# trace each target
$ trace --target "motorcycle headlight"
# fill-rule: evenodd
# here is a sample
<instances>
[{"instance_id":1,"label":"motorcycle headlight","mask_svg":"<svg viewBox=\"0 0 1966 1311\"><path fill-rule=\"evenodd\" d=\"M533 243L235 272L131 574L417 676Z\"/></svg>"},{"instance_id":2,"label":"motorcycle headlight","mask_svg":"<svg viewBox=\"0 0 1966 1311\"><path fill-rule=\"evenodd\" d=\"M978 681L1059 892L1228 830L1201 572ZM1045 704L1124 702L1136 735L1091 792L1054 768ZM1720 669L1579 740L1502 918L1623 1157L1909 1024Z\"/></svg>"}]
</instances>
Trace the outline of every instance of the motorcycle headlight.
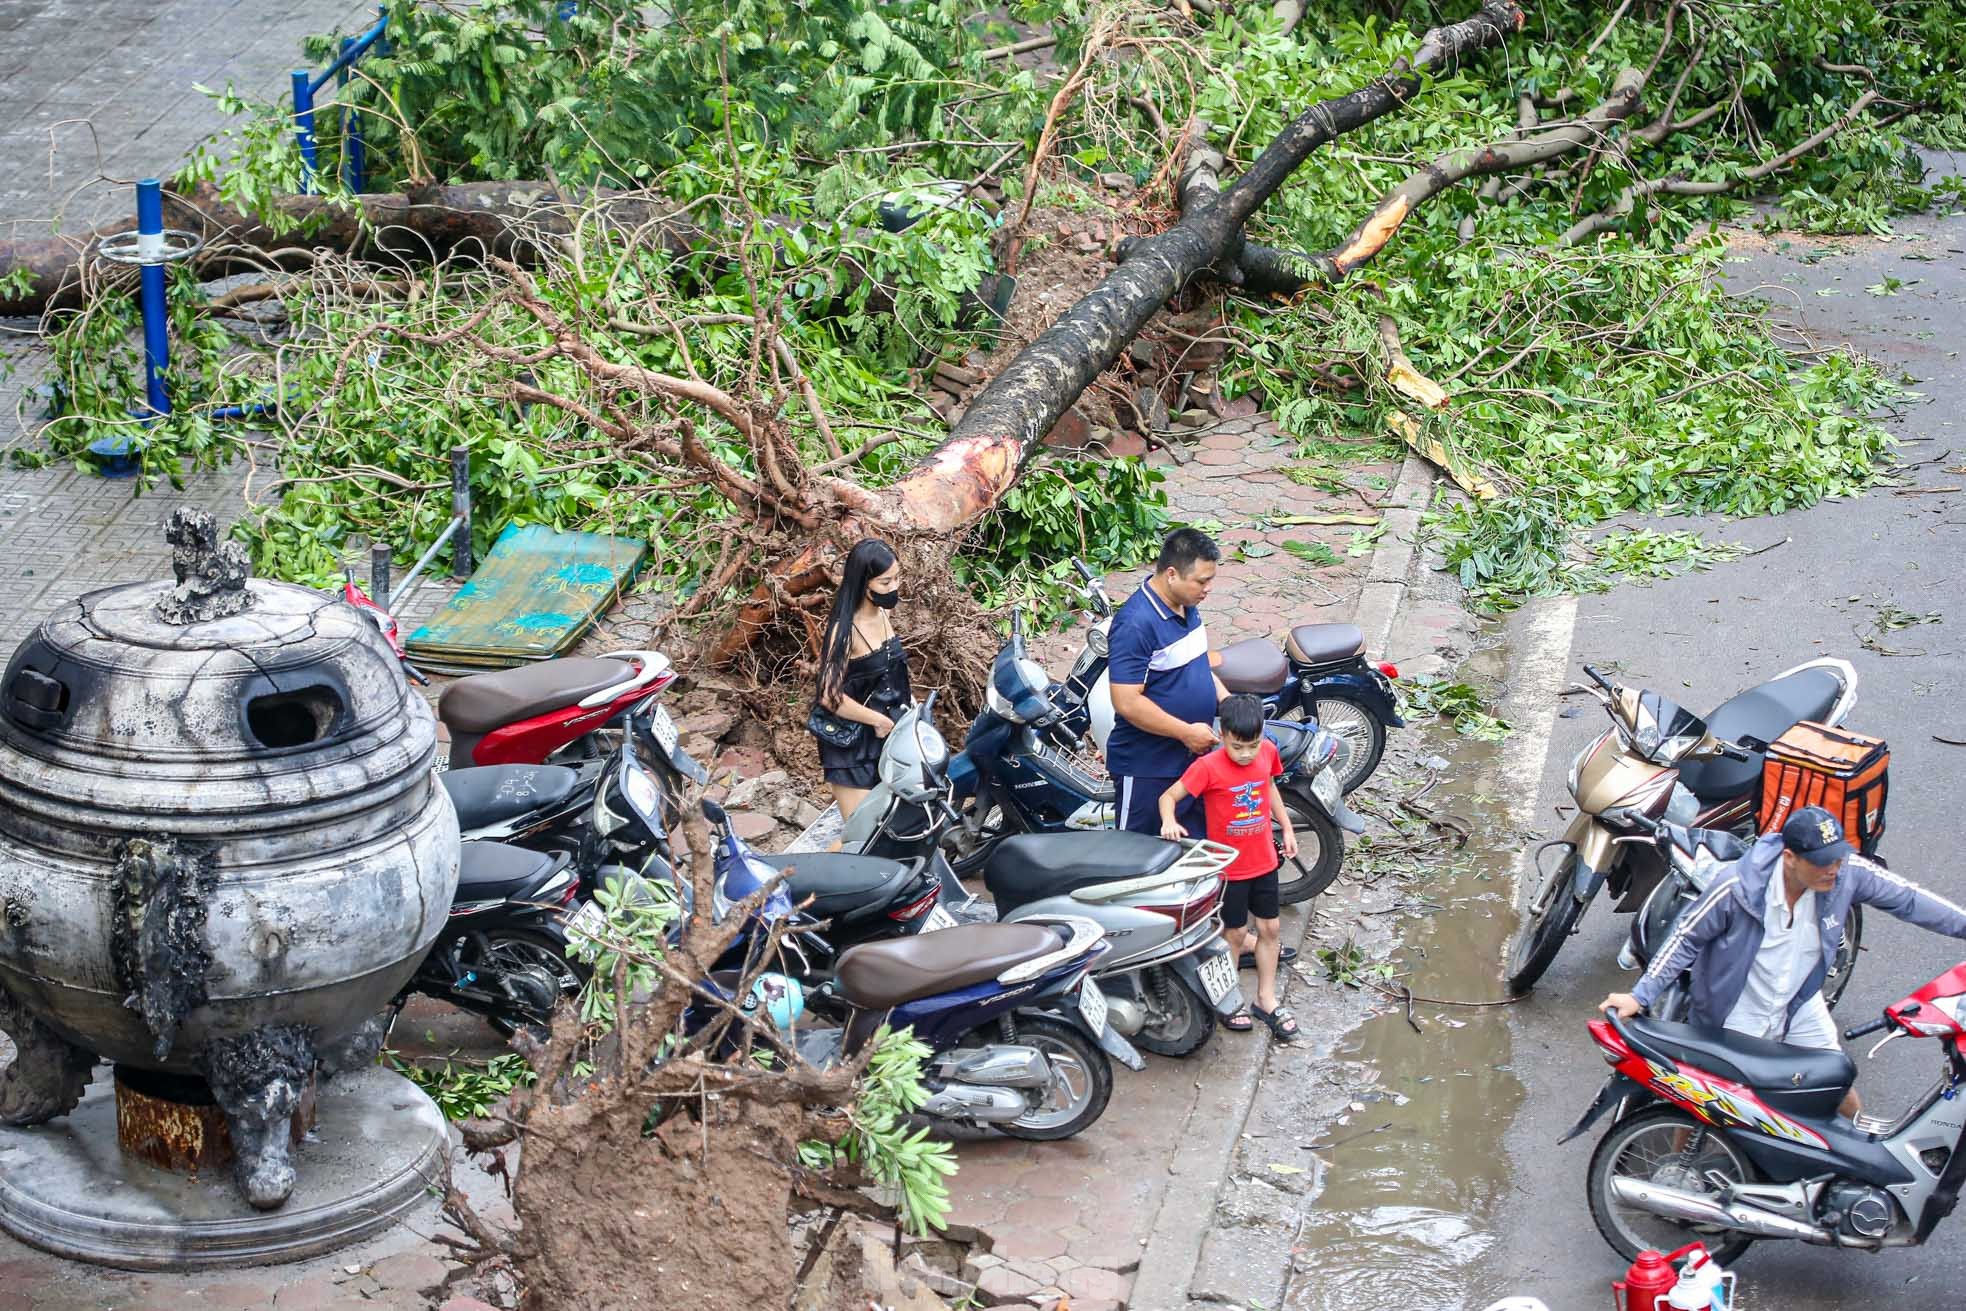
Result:
<instances>
[{"instance_id":1,"label":"motorcycle headlight","mask_svg":"<svg viewBox=\"0 0 1966 1311\"><path fill-rule=\"evenodd\" d=\"M1104 624L1094 626L1089 630L1086 639L1086 647L1094 656L1105 657L1108 653L1108 633Z\"/></svg>"},{"instance_id":2,"label":"motorcycle headlight","mask_svg":"<svg viewBox=\"0 0 1966 1311\"><path fill-rule=\"evenodd\" d=\"M658 815L660 800L658 787L650 774L643 770L631 767L624 773L623 790L629 804L640 818L653 830L659 828Z\"/></svg>"},{"instance_id":3,"label":"motorcycle headlight","mask_svg":"<svg viewBox=\"0 0 1966 1311\"><path fill-rule=\"evenodd\" d=\"M1010 701L993 684L986 689L985 706L990 712L1011 723L1022 723Z\"/></svg>"}]
</instances>

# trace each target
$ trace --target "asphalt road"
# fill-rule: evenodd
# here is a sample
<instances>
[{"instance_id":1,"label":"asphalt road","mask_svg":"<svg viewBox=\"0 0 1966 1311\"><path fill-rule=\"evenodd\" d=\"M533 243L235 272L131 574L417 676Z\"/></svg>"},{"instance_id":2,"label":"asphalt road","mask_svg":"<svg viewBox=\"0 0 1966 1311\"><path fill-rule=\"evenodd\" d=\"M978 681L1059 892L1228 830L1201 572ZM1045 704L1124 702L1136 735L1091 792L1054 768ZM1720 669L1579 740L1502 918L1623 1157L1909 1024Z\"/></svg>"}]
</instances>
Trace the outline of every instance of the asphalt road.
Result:
<instances>
[{"instance_id":1,"label":"asphalt road","mask_svg":"<svg viewBox=\"0 0 1966 1311\"><path fill-rule=\"evenodd\" d=\"M1941 744L1934 735L1966 740L1966 493L1878 491L1773 519L1700 524L1705 532L1758 547L1791 536L1787 545L1707 572L1608 595L1534 605L1513 618L1507 636L1512 648L1548 657L1569 633L1568 670L1600 662L1703 713L1739 689L1822 653L1850 658L1862 679L1849 727L1887 737L1893 752L1885 854L1896 871L1965 902L1966 747ZM1584 1028L1594 1002L1634 981L1613 959L1629 923L1601 896L1535 994L1514 1009L1513 1060L1528 1090L1506 1138L1515 1178L1478 1282L1486 1294L1532 1293L1556 1311L1603 1307L1624 1264L1599 1236L1585 1206L1583 1175L1598 1132L1559 1148L1554 1142L1592 1098L1606 1071ZM1730 286L1754 287L1821 344L1848 343L1908 377L1918 394L1889 425L1904 443L1905 483L1923 490L1964 486L1966 426L1966 217L1904 221L1897 241L1847 245L1807 263L1814 242L1806 237L1729 267ZM1895 1311L1942 1311L1966 1300L1966 1211L1940 1226L1930 1247L1871 1254L1763 1242L1738 1262L1740 1308L1892 1307ZM1866 918L1864 954L1837 1017L1845 1025L1864 1019L1966 958L1966 945L1875 914ZM1932 1045L1903 1040L1872 1062L1855 1046L1868 1111L1891 1115L1915 1099L1939 1071ZM1606 723L1596 704L1581 700L1573 717L1554 719L1535 812L1538 827L1553 836L1569 761ZM1891 656L1859 644L1884 606L1939 621L1876 634ZM1906 283L1894 296L1866 294L1888 276Z\"/></svg>"}]
</instances>

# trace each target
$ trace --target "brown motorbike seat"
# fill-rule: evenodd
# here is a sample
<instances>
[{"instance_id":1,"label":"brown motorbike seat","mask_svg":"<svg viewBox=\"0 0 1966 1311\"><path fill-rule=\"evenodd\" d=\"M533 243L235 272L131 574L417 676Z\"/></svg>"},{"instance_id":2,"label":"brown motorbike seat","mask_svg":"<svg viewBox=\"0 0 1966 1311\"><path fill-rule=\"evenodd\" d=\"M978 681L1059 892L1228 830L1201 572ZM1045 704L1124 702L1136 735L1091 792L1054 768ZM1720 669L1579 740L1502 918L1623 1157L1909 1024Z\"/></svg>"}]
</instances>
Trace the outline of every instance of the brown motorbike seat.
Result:
<instances>
[{"instance_id":1,"label":"brown motorbike seat","mask_svg":"<svg viewBox=\"0 0 1966 1311\"><path fill-rule=\"evenodd\" d=\"M858 1007L882 1011L908 1001L989 981L1016 965L1056 950L1062 945L1058 931L1035 923L963 925L895 940L866 944L849 949L838 959L837 976L844 997Z\"/></svg>"},{"instance_id":2,"label":"brown motorbike seat","mask_svg":"<svg viewBox=\"0 0 1966 1311\"><path fill-rule=\"evenodd\" d=\"M1347 623L1300 625L1291 630L1286 645L1291 658L1301 663L1316 665L1333 664L1360 656L1364 650L1363 634L1358 626Z\"/></svg>"},{"instance_id":3,"label":"brown motorbike seat","mask_svg":"<svg viewBox=\"0 0 1966 1311\"><path fill-rule=\"evenodd\" d=\"M1275 692L1282 688L1288 676L1288 666L1282 655L1268 639L1252 638L1229 645L1220 651L1220 662L1215 671L1225 687L1232 693L1248 693L1264 696Z\"/></svg>"},{"instance_id":4,"label":"brown motorbike seat","mask_svg":"<svg viewBox=\"0 0 1966 1311\"><path fill-rule=\"evenodd\" d=\"M585 697L634 676L632 666L622 661L599 658L569 658L550 660L518 668L467 676L448 686L439 699L438 717L453 729L482 734L511 723L573 704Z\"/></svg>"}]
</instances>

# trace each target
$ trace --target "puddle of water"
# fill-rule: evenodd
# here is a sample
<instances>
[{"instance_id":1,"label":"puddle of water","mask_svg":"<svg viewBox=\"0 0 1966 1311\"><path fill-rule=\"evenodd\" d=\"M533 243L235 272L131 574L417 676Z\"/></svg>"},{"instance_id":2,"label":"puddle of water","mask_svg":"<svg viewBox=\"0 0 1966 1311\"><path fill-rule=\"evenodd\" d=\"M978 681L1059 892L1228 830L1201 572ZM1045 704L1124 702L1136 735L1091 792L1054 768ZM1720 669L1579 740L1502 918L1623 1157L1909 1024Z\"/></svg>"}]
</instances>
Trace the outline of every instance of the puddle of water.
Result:
<instances>
[{"instance_id":1,"label":"puddle of water","mask_svg":"<svg viewBox=\"0 0 1966 1311\"><path fill-rule=\"evenodd\" d=\"M1334 1055L1355 1068L1352 1086L1377 1084L1377 1091L1354 1096L1352 1109L1323 1133L1318 1190L1300 1231L1295 1267L1284 1301L1285 1311L1444 1311L1488 1305L1476 1289L1476 1265L1495 1240L1491 1226L1511 1177L1503 1136L1525 1093L1512 1068L1507 1009L1439 1006L1416 1000L1412 1011L1422 1030L1416 1034L1399 1006L1368 1021L1342 1041ZM1441 909L1402 917L1398 930L1403 981L1419 995L1473 1001L1503 997L1497 961L1514 926L1510 877L1515 856L1497 747L1440 730L1426 747L1451 761L1445 780L1425 802L1471 821L1475 835L1465 852L1408 890Z\"/></svg>"}]
</instances>

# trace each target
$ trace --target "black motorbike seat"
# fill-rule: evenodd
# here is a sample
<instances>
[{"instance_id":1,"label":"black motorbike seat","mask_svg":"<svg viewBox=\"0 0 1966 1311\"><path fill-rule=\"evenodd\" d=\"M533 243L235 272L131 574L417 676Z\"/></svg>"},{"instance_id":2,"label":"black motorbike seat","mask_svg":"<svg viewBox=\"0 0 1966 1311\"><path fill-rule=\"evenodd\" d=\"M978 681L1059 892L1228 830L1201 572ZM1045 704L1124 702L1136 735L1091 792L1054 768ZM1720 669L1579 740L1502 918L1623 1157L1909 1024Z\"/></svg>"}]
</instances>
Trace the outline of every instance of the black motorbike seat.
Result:
<instances>
[{"instance_id":1,"label":"black motorbike seat","mask_svg":"<svg viewBox=\"0 0 1966 1311\"><path fill-rule=\"evenodd\" d=\"M847 853L797 852L757 857L773 869L793 868L783 885L795 907L803 907L803 913L816 919L855 918L857 914L885 911L902 886L920 870L920 861L905 862Z\"/></svg>"},{"instance_id":2,"label":"black motorbike seat","mask_svg":"<svg viewBox=\"0 0 1966 1311\"><path fill-rule=\"evenodd\" d=\"M455 899L460 902L523 899L562 857L530 851L502 843L480 840L461 843L458 888Z\"/></svg>"},{"instance_id":3,"label":"black motorbike seat","mask_svg":"<svg viewBox=\"0 0 1966 1311\"><path fill-rule=\"evenodd\" d=\"M1667 822L1660 825L1662 831L1674 845L1684 852L1697 853L1703 846L1716 860L1727 861L1737 860L1746 854L1749 845L1727 830L1692 828Z\"/></svg>"},{"instance_id":4,"label":"black motorbike seat","mask_svg":"<svg viewBox=\"0 0 1966 1311\"><path fill-rule=\"evenodd\" d=\"M467 831L559 805L571 795L578 782L578 774L572 769L556 766L513 766L475 767L442 772L438 776L457 813L459 827Z\"/></svg>"},{"instance_id":5,"label":"black motorbike seat","mask_svg":"<svg viewBox=\"0 0 1966 1311\"><path fill-rule=\"evenodd\" d=\"M464 677L446 688L439 700L438 716L447 726L472 733L487 733L505 725L569 706L592 694L633 677L633 669L624 661L600 658L566 658Z\"/></svg>"},{"instance_id":6,"label":"black motorbike seat","mask_svg":"<svg viewBox=\"0 0 1966 1311\"><path fill-rule=\"evenodd\" d=\"M1717 738L1739 744L1748 736L1767 743L1803 720L1819 721L1829 713L1842 691L1842 682L1830 669L1812 668L1751 688L1726 701L1707 717L1708 730ZM1732 799L1746 794L1757 786L1763 766L1762 752L1750 750L1747 762L1720 757L1681 762L1678 780L1700 799L1708 802Z\"/></svg>"},{"instance_id":7,"label":"black motorbike seat","mask_svg":"<svg viewBox=\"0 0 1966 1311\"><path fill-rule=\"evenodd\" d=\"M1300 625L1292 628L1286 642L1286 651L1291 659L1301 664L1316 666L1336 664L1355 659L1364 654L1363 632L1357 625L1346 623Z\"/></svg>"},{"instance_id":8,"label":"black motorbike seat","mask_svg":"<svg viewBox=\"0 0 1966 1311\"><path fill-rule=\"evenodd\" d=\"M1174 864L1183 851L1181 845L1146 834L1116 831L1024 834L1004 839L990 855L983 880L1001 916L1024 904L1099 883L1159 873Z\"/></svg>"},{"instance_id":9,"label":"black motorbike seat","mask_svg":"<svg viewBox=\"0 0 1966 1311\"><path fill-rule=\"evenodd\" d=\"M1740 1083L1777 1110L1789 1115L1823 1117L1832 1114L1857 1077L1852 1058L1841 1051L1830 1051L1775 1042L1715 1028L1640 1018L1625 1022L1632 1035L1646 1045L1708 1073Z\"/></svg>"},{"instance_id":10,"label":"black motorbike seat","mask_svg":"<svg viewBox=\"0 0 1966 1311\"><path fill-rule=\"evenodd\" d=\"M979 924L954 926L937 932L854 947L841 954L836 970L841 992L849 1002L866 1010L885 1010L905 1002L990 981L1012 967L1059 949L1064 940L1057 929L1035 924Z\"/></svg>"},{"instance_id":11,"label":"black motorbike seat","mask_svg":"<svg viewBox=\"0 0 1966 1311\"><path fill-rule=\"evenodd\" d=\"M1266 696L1281 690L1288 677L1288 664L1273 643L1265 639L1253 638L1229 645L1220 651L1220 660L1215 672L1229 692Z\"/></svg>"}]
</instances>

